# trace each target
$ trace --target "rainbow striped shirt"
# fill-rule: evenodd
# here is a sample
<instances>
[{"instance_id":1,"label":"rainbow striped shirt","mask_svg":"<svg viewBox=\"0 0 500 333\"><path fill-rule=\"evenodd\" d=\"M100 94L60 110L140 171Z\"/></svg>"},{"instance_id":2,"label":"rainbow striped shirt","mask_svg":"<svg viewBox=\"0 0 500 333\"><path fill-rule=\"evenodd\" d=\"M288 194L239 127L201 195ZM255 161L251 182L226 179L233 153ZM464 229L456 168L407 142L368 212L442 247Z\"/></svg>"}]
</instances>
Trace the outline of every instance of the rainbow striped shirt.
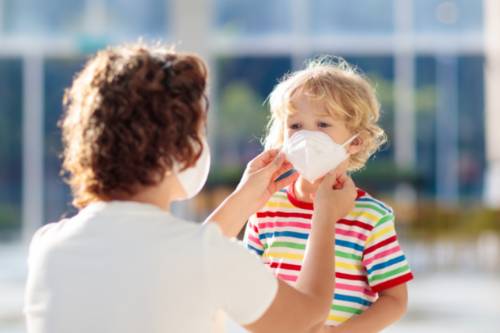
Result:
<instances>
[{"instance_id":1,"label":"rainbow striped shirt","mask_svg":"<svg viewBox=\"0 0 500 333\"><path fill-rule=\"evenodd\" d=\"M395 229L393 212L391 208L358 189L358 196L353 210L336 224L336 247L335 251L336 269L336 288L333 298L330 312L326 324L337 326L351 317L360 314L376 301L379 292L414 279L407 261L399 245ZM295 282L300 270L311 225L313 205L299 200L294 195L291 187L275 193L262 209L250 218L245 234L245 242L248 248L256 252L278 277L291 283Z\"/></svg>"}]
</instances>

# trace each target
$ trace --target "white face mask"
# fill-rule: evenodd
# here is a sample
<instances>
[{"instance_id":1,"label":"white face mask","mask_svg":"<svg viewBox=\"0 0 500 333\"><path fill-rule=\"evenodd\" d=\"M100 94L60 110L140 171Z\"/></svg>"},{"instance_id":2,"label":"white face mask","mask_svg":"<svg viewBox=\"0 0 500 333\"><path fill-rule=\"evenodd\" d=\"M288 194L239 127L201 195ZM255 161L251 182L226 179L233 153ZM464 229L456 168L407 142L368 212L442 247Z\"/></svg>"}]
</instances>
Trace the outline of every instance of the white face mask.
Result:
<instances>
[{"instance_id":1,"label":"white face mask","mask_svg":"<svg viewBox=\"0 0 500 333\"><path fill-rule=\"evenodd\" d=\"M283 150L288 160L299 173L308 181L312 183L338 167L338 165L347 159L349 155L344 147L355 139L357 135L355 135L341 145L332 140L332 138L323 132L317 131L301 130L292 135L285 143Z\"/></svg>"},{"instance_id":2,"label":"white face mask","mask_svg":"<svg viewBox=\"0 0 500 333\"><path fill-rule=\"evenodd\" d=\"M194 165L190 167L183 171L178 171L181 169L181 165L177 164L174 166L175 173L184 191L186 196L184 199L189 199L197 195L205 184L208 177L210 166L211 159L210 156L210 152L208 144L204 137L202 140L203 145L202 148L202 152L199 158Z\"/></svg>"}]
</instances>

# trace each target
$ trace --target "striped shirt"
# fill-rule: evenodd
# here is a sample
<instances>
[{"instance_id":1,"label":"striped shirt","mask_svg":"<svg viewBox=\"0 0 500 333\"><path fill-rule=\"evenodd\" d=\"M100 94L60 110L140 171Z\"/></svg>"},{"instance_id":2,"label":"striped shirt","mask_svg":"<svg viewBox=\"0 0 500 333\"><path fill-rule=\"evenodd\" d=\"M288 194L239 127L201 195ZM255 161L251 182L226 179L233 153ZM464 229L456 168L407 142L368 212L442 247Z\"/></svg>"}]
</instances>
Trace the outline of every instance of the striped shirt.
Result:
<instances>
[{"instance_id":1,"label":"striped shirt","mask_svg":"<svg viewBox=\"0 0 500 333\"><path fill-rule=\"evenodd\" d=\"M394 222L394 215L392 209L380 201L375 199L363 191L358 190L355 208L346 216L336 223L336 245L335 249L336 287L329 315L326 324L336 326L355 315L359 315L376 301L379 292L406 282L413 279L407 260L398 243ZM245 234L245 244L262 258L263 262L271 268L278 277L291 283L295 282L300 271L311 226L313 204L298 200L294 195L292 187L275 193L262 209L250 218Z\"/></svg>"}]
</instances>

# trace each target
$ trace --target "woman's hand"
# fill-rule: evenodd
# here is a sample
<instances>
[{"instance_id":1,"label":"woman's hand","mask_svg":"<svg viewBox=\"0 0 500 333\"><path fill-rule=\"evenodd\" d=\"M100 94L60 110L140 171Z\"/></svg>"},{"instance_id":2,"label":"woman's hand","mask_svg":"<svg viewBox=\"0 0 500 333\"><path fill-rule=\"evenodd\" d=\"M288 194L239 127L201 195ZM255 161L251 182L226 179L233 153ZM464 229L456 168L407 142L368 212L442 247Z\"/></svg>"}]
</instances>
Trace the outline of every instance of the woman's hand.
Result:
<instances>
[{"instance_id":1,"label":"woman's hand","mask_svg":"<svg viewBox=\"0 0 500 333\"><path fill-rule=\"evenodd\" d=\"M280 180L275 180L282 174L290 170L292 166L278 150L274 149L263 152L247 164L246 169L236 190L228 197L224 201L205 221L218 224L224 234L229 237L235 237L240 231L250 216L262 207L276 191L290 184L297 179L298 174L296 173Z\"/></svg>"},{"instance_id":2,"label":"woman's hand","mask_svg":"<svg viewBox=\"0 0 500 333\"><path fill-rule=\"evenodd\" d=\"M275 192L291 184L299 177L298 173L294 173L280 180L275 180L281 175L291 170L292 166L286 159L283 153L276 149L272 149L263 152L249 162L235 191L235 195L239 196L243 200L244 200L251 215L263 206Z\"/></svg>"},{"instance_id":3,"label":"woman's hand","mask_svg":"<svg viewBox=\"0 0 500 333\"><path fill-rule=\"evenodd\" d=\"M308 333L340 333L341 331L339 326L328 326L323 323L320 323L320 324L310 330Z\"/></svg>"},{"instance_id":4,"label":"woman's hand","mask_svg":"<svg viewBox=\"0 0 500 333\"><path fill-rule=\"evenodd\" d=\"M326 214L331 219L335 221L345 216L354 208L357 191L353 180L345 174L338 175L337 173L332 172L324 177L315 195L314 202L315 214Z\"/></svg>"}]
</instances>

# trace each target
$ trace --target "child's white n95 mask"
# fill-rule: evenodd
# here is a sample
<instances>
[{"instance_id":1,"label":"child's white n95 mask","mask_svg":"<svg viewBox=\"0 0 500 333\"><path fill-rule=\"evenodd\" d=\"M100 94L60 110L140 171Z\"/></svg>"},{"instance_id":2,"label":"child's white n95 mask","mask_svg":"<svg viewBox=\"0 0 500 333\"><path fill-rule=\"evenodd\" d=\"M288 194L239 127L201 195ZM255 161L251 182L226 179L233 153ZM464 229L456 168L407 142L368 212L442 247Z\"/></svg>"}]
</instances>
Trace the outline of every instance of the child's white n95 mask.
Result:
<instances>
[{"instance_id":1,"label":"child's white n95 mask","mask_svg":"<svg viewBox=\"0 0 500 333\"><path fill-rule=\"evenodd\" d=\"M292 135L285 143L283 150L288 160L293 166L305 179L311 183L324 176L329 172L335 169L341 163L347 159L349 155L344 147L355 139L357 135L355 135L342 144L338 144L329 136L323 132L317 131L301 130Z\"/></svg>"}]
</instances>

